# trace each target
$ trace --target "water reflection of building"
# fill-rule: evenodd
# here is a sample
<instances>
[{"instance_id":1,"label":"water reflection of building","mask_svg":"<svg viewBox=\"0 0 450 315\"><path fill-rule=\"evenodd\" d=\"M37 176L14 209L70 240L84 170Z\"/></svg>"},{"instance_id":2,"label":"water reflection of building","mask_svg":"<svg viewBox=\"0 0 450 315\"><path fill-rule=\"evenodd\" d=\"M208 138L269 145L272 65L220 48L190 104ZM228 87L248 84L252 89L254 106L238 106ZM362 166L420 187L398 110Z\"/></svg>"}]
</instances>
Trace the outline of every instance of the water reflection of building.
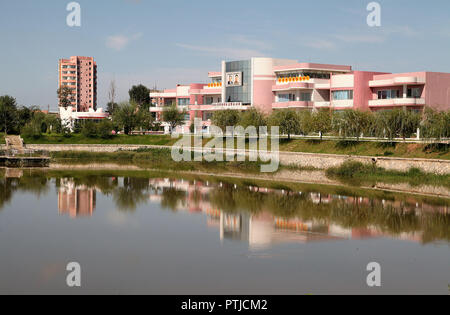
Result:
<instances>
[{"instance_id":1,"label":"water reflection of building","mask_svg":"<svg viewBox=\"0 0 450 315\"><path fill-rule=\"evenodd\" d=\"M252 214L246 211L237 211L230 213L217 208L209 200L212 190L222 189L222 184L211 185L207 182L177 180L165 179L151 179L150 184L154 189L154 193L149 197L153 201L160 202L164 197L164 192L169 189L181 192L184 196L183 200L179 200L175 210L181 211L201 213L205 214L207 218L207 225L218 229L222 240L236 240L248 242L250 248L255 249L269 247L274 244L296 242L304 243L318 241L329 241L362 239L388 237L417 242L422 242L422 231L400 233L393 235L375 226L369 226L354 228L348 228L332 222L326 218L322 219L303 220L299 218L285 218L277 216L271 213L270 209L260 211L256 214ZM403 201L393 200L375 200L368 198L325 194L316 192L299 193L316 205L322 204L326 205L336 201L352 207L368 206L375 203L403 211L411 211L417 215L421 213L430 211L430 206L412 199ZM267 194L273 194L288 195L288 191L265 188L247 187L250 191ZM448 213L448 208L444 207L431 207L442 213Z\"/></svg>"},{"instance_id":2,"label":"water reflection of building","mask_svg":"<svg viewBox=\"0 0 450 315\"><path fill-rule=\"evenodd\" d=\"M78 186L72 180L64 179L60 179L60 186L58 194L58 207L59 213L64 215L68 214L71 218L82 217L88 217L92 216L96 206L96 192L94 188L89 188L83 185Z\"/></svg>"}]
</instances>

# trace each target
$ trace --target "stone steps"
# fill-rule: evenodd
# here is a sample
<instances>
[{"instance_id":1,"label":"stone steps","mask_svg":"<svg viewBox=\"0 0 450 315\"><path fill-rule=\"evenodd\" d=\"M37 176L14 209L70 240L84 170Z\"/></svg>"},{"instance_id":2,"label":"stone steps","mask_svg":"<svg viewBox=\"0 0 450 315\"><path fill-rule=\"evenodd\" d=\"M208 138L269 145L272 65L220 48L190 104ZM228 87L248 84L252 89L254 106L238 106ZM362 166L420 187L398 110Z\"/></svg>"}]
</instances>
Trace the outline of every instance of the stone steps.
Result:
<instances>
[{"instance_id":1,"label":"stone steps","mask_svg":"<svg viewBox=\"0 0 450 315\"><path fill-rule=\"evenodd\" d=\"M20 154L24 152L24 148L23 139L19 136L9 135L5 137L6 149L9 150L14 150L18 152Z\"/></svg>"}]
</instances>

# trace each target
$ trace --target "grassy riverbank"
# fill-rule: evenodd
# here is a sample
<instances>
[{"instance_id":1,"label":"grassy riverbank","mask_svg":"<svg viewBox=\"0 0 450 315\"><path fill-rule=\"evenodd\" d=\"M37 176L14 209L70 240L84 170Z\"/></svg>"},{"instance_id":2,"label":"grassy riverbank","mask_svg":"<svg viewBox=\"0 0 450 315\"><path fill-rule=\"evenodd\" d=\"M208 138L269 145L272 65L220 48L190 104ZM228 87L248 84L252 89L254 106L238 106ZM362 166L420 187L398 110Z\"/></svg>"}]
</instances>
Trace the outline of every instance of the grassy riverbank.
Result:
<instances>
[{"instance_id":1,"label":"grassy riverbank","mask_svg":"<svg viewBox=\"0 0 450 315\"><path fill-rule=\"evenodd\" d=\"M368 156L379 156L410 158L443 159L450 160L450 145L437 145L399 142L395 143L367 142L328 140L321 141L317 140L293 139L292 140L282 139L280 143L280 151L313 153L351 155ZM121 135L116 136L110 139L94 138L87 138L80 134L74 134L68 138L61 135L54 134L50 135L47 134L38 139L26 138L24 140L26 144L89 144L122 145L152 145L171 146L178 141L167 135L137 135L133 136ZM203 139L203 143L207 143L211 139Z\"/></svg>"},{"instance_id":2,"label":"grassy riverbank","mask_svg":"<svg viewBox=\"0 0 450 315\"><path fill-rule=\"evenodd\" d=\"M439 175L422 172L420 169L411 169L407 172L394 171L372 166L358 162L345 162L340 166L326 170L327 177L340 180L352 184L368 184L380 182L387 183L392 183L407 182L413 186L424 185L441 186L450 187L450 175Z\"/></svg>"},{"instance_id":3,"label":"grassy riverbank","mask_svg":"<svg viewBox=\"0 0 450 315\"><path fill-rule=\"evenodd\" d=\"M210 162L205 161L199 162L175 162L172 158L170 149L141 149L134 151L122 151L111 153L85 152L83 151L65 151L52 153L52 160L57 163L68 164L115 163L126 165L134 165L145 168L174 171L192 171L207 172L219 174L224 173L260 174L261 164L267 164L260 161L256 162L251 162L247 161L243 162L220 162L216 161ZM407 183L414 186L421 185L443 186L450 187L450 175L440 175L425 173L417 169L412 169L407 172L391 171L357 162L347 162L339 167L326 170L326 174L328 178L338 180L344 183L355 185L371 185L378 182L391 183ZM311 168L305 168L293 166L280 165L278 171L285 170L297 171L306 170L314 170Z\"/></svg>"},{"instance_id":4,"label":"grassy riverbank","mask_svg":"<svg viewBox=\"0 0 450 315\"><path fill-rule=\"evenodd\" d=\"M129 164L155 169L175 171L199 171L220 173L229 172L256 173L260 173L261 162L248 162L250 161L240 162L236 161L232 162L222 162L218 161L208 162L204 160L201 162L194 162L192 157L192 162L177 162L172 159L171 150L167 149L142 149L134 151L122 151L110 153L79 151L70 151L52 152L51 157L54 162L71 164L76 163L91 163L95 162Z\"/></svg>"}]
</instances>

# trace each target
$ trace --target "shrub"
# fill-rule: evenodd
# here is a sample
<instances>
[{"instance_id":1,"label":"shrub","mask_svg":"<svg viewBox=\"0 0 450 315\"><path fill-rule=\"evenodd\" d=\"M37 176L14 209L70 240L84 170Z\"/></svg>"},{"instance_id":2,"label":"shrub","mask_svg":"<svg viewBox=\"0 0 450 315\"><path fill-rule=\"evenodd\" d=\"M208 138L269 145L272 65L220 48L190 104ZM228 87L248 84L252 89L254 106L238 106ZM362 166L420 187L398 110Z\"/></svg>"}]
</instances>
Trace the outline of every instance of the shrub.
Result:
<instances>
[{"instance_id":1,"label":"shrub","mask_svg":"<svg viewBox=\"0 0 450 315\"><path fill-rule=\"evenodd\" d=\"M97 126L94 122L90 121L86 121L83 125L81 132L84 137L92 138L96 138L98 136L97 131Z\"/></svg>"},{"instance_id":2,"label":"shrub","mask_svg":"<svg viewBox=\"0 0 450 315\"><path fill-rule=\"evenodd\" d=\"M349 178L353 178L357 175L362 173L373 172L375 171L374 167L370 165L355 161L345 161L341 166L333 168L328 169L326 173L328 176L332 177Z\"/></svg>"},{"instance_id":3,"label":"shrub","mask_svg":"<svg viewBox=\"0 0 450 315\"><path fill-rule=\"evenodd\" d=\"M99 136L103 139L109 139L113 137L112 133L113 127L112 121L105 119L99 123L97 127L98 131L98 136Z\"/></svg>"},{"instance_id":4,"label":"shrub","mask_svg":"<svg viewBox=\"0 0 450 315\"><path fill-rule=\"evenodd\" d=\"M38 125L38 124L31 122L26 125L26 126L22 128L21 133L22 137L24 138L28 138L39 139L42 135L41 130L41 126Z\"/></svg>"}]
</instances>

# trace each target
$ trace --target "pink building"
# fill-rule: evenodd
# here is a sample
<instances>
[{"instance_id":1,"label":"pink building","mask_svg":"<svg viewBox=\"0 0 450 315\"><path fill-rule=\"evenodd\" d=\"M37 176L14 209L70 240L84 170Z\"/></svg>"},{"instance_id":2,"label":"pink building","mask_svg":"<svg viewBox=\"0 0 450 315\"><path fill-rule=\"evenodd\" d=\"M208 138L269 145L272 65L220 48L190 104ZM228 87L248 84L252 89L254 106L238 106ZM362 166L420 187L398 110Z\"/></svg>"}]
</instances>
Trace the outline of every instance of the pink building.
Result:
<instances>
[{"instance_id":1,"label":"pink building","mask_svg":"<svg viewBox=\"0 0 450 315\"><path fill-rule=\"evenodd\" d=\"M267 113L281 109L310 110L325 108L336 110L354 109L375 111L397 108L406 108L420 111L426 106L441 110L450 110L450 73L418 72L394 74L353 70L351 66L308 63L299 63L293 60L266 58L253 58L249 60L227 62L223 61L220 72L212 72L208 73L209 83L203 84L178 85L176 88L150 94L156 106L151 108L159 120L165 106L175 104L189 113L184 130L186 130L194 118L201 118L206 129L210 122L210 118L214 111L226 109L244 110L255 108Z\"/></svg>"},{"instance_id":2,"label":"pink building","mask_svg":"<svg viewBox=\"0 0 450 315\"><path fill-rule=\"evenodd\" d=\"M91 109L96 110L97 104L97 65L93 57L87 57L73 56L69 59L63 59L59 60L59 87L68 86L73 92L72 105L76 110L78 112L87 112Z\"/></svg>"}]
</instances>

